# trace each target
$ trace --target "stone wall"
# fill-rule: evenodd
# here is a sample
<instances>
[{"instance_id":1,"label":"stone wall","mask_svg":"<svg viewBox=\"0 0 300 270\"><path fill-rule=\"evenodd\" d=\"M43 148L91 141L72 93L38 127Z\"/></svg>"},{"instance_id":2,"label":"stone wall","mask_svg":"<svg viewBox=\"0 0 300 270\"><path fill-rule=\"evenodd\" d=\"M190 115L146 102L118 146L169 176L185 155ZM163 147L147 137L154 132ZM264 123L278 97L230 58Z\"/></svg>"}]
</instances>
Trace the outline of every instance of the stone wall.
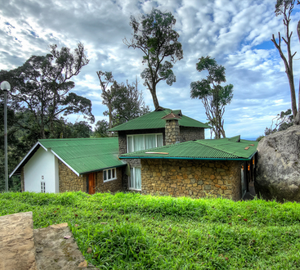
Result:
<instances>
[{"instance_id":1,"label":"stone wall","mask_svg":"<svg viewBox=\"0 0 300 270\"><path fill-rule=\"evenodd\" d=\"M59 173L59 192L74 191L81 191L86 192L86 175L80 176L78 176L62 162L58 159Z\"/></svg>"},{"instance_id":2,"label":"stone wall","mask_svg":"<svg viewBox=\"0 0 300 270\"><path fill-rule=\"evenodd\" d=\"M180 142L180 130L179 126L178 121L177 119L174 119L170 120L166 120L165 131L165 145L169 145L177 143L175 142Z\"/></svg>"},{"instance_id":3,"label":"stone wall","mask_svg":"<svg viewBox=\"0 0 300 270\"><path fill-rule=\"evenodd\" d=\"M180 129L180 142L191 141L196 140L205 139L205 135L204 128L189 127L185 127L181 126Z\"/></svg>"},{"instance_id":4,"label":"stone wall","mask_svg":"<svg viewBox=\"0 0 300 270\"><path fill-rule=\"evenodd\" d=\"M87 189L88 173L82 176L78 176L70 169L63 163L58 159L59 169L59 192L74 191L79 191L88 192ZM117 178L118 179L110 181L103 183L103 171L99 171L94 173L96 187L95 191L98 192L109 192L107 191L113 192L122 191L122 177L125 166L116 168Z\"/></svg>"},{"instance_id":5,"label":"stone wall","mask_svg":"<svg viewBox=\"0 0 300 270\"><path fill-rule=\"evenodd\" d=\"M21 180L21 192L24 192L25 191L24 178L24 165L21 169L21 178L20 176Z\"/></svg>"},{"instance_id":6,"label":"stone wall","mask_svg":"<svg viewBox=\"0 0 300 270\"><path fill-rule=\"evenodd\" d=\"M178 196L189 196L197 198L204 197L209 194L218 197L229 198L235 200L239 200L241 197L241 164L237 161L212 161L190 160L174 160L152 159L142 159L142 194L154 194Z\"/></svg>"},{"instance_id":7,"label":"stone wall","mask_svg":"<svg viewBox=\"0 0 300 270\"><path fill-rule=\"evenodd\" d=\"M95 173L96 187L96 192L113 192L122 191L122 177L123 173L125 167L118 167L117 169L116 167L117 178L116 180L112 180L104 183L103 180L103 171L98 171L100 172Z\"/></svg>"}]
</instances>

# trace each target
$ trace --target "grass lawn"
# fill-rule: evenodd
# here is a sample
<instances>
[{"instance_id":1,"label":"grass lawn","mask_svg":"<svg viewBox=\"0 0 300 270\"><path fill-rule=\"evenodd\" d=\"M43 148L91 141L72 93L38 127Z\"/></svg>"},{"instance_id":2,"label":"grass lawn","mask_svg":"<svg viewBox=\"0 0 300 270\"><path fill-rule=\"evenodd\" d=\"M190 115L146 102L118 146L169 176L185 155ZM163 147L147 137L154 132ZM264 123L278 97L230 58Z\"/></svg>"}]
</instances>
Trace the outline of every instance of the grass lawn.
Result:
<instances>
[{"instance_id":1,"label":"grass lawn","mask_svg":"<svg viewBox=\"0 0 300 270\"><path fill-rule=\"evenodd\" d=\"M52 224L67 222L75 238L80 249L87 260L100 269L274 269L300 269L300 204L294 203L286 203L268 202L261 200L235 202L225 199L198 199L146 196L132 193L102 194L88 195L84 192L53 194L26 193L0 193L0 216L4 215L29 211L33 212L34 228L46 227Z\"/></svg>"}]
</instances>

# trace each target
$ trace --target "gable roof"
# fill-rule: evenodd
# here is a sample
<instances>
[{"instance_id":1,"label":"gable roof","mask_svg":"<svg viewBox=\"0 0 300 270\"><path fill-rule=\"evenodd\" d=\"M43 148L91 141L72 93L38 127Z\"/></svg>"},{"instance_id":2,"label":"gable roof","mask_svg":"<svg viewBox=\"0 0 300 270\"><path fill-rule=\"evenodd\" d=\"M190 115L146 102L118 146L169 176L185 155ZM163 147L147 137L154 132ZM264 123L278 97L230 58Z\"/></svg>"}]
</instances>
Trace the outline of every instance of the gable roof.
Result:
<instances>
[{"instance_id":1,"label":"gable roof","mask_svg":"<svg viewBox=\"0 0 300 270\"><path fill-rule=\"evenodd\" d=\"M176 110L172 111L171 109L163 109L165 110L158 111L154 111L139 117L117 126L113 128L109 129L109 131L120 131L133 130L150 129L165 128L166 122L163 118L164 117L172 113L175 115L179 115L182 119L178 119L179 126L190 127L210 128L210 126L201 122L181 114L181 110Z\"/></svg>"},{"instance_id":2,"label":"gable roof","mask_svg":"<svg viewBox=\"0 0 300 270\"><path fill-rule=\"evenodd\" d=\"M75 173L78 175L114 167L124 166L125 164L118 159L118 137L111 137L109 138L99 138L53 139L40 139L19 164L10 175L11 176L19 171L21 167L25 165L39 147L43 147L47 151L51 152Z\"/></svg>"},{"instance_id":3,"label":"gable roof","mask_svg":"<svg viewBox=\"0 0 300 270\"><path fill-rule=\"evenodd\" d=\"M237 137L210 140L206 139L206 140L191 141L155 148L144 150L126 154L121 155L120 159L134 158L143 159L186 159L209 160L250 160L257 151L258 142L251 141L245 140L241 140L239 136L235 136Z\"/></svg>"}]
</instances>

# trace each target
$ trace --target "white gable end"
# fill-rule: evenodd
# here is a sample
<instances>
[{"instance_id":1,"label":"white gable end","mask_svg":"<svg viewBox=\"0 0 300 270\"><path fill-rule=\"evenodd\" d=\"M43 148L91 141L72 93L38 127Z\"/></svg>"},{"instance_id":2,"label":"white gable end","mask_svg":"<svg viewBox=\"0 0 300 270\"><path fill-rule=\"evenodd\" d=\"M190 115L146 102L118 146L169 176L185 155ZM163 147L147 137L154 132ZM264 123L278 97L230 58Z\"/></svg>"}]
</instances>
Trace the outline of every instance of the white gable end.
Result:
<instances>
[{"instance_id":1,"label":"white gable end","mask_svg":"<svg viewBox=\"0 0 300 270\"><path fill-rule=\"evenodd\" d=\"M58 193L59 191L58 161L51 151L45 151L45 148L40 147L33 156L29 160L24 167L24 191L37 192Z\"/></svg>"}]
</instances>

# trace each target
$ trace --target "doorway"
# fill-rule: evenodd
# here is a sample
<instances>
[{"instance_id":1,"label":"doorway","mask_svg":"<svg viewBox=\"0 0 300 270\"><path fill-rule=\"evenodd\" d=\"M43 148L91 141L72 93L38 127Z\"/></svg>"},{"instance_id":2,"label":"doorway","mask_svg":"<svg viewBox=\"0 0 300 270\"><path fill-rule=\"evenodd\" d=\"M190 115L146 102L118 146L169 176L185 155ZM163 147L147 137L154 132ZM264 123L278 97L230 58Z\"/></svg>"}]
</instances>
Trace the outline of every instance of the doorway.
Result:
<instances>
[{"instance_id":1,"label":"doorway","mask_svg":"<svg viewBox=\"0 0 300 270\"><path fill-rule=\"evenodd\" d=\"M90 173L89 175L88 173L88 187L87 189L89 194L95 194L95 190L96 186L95 180L94 173Z\"/></svg>"}]
</instances>

